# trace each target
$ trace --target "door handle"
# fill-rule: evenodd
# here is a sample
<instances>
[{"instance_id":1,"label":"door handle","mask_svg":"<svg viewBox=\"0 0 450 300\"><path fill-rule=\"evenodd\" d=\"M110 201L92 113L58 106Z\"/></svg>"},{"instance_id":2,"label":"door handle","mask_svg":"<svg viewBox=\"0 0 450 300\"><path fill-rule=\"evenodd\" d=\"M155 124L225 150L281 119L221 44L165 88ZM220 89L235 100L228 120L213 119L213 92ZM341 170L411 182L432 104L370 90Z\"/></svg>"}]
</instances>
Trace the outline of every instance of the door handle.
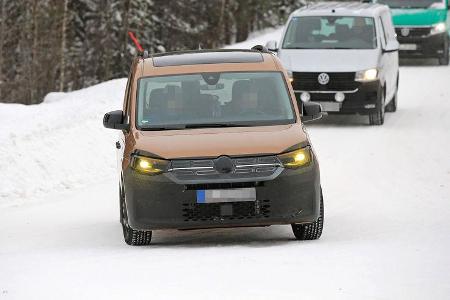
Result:
<instances>
[{"instance_id":1,"label":"door handle","mask_svg":"<svg viewBox=\"0 0 450 300\"><path fill-rule=\"evenodd\" d=\"M119 141L118 140L115 144L117 149L121 149L121 145Z\"/></svg>"}]
</instances>

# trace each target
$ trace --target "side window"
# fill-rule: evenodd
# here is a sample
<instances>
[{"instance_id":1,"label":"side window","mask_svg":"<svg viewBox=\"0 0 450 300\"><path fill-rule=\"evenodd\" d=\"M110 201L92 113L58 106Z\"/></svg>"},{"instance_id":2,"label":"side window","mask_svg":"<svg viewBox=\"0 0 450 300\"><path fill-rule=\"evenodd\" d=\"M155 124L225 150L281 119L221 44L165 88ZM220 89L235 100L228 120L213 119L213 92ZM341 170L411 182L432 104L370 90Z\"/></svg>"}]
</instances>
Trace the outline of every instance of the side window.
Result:
<instances>
[{"instance_id":1,"label":"side window","mask_svg":"<svg viewBox=\"0 0 450 300\"><path fill-rule=\"evenodd\" d=\"M393 27L392 19L390 13L387 12L387 13L382 14L381 19L384 31L385 31L386 40L389 41L395 39L395 31Z\"/></svg>"},{"instance_id":2,"label":"side window","mask_svg":"<svg viewBox=\"0 0 450 300\"><path fill-rule=\"evenodd\" d=\"M380 37L381 35L382 45L385 46L387 42L387 37L384 24L383 24L381 16L379 19L381 32Z\"/></svg>"}]
</instances>

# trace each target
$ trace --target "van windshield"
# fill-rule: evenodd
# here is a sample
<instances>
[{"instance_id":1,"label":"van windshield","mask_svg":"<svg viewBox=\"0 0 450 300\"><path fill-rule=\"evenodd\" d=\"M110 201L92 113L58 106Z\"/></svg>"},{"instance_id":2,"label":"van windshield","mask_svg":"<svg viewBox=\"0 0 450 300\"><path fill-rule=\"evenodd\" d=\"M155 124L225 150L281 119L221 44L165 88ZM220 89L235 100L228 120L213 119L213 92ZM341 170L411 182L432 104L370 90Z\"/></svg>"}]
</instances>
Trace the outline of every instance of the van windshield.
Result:
<instances>
[{"instance_id":1,"label":"van windshield","mask_svg":"<svg viewBox=\"0 0 450 300\"><path fill-rule=\"evenodd\" d=\"M225 72L223 73L205 73L141 78L138 82L137 109L137 127L142 130L164 130L190 128L215 127L254 126L289 124L295 122L293 107L282 72Z\"/></svg>"},{"instance_id":2,"label":"van windshield","mask_svg":"<svg viewBox=\"0 0 450 300\"><path fill-rule=\"evenodd\" d=\"M374 19L370 17L329 16L305 16L301 17L296 17L292 18L288 26L283 43L283 48L288 49L374 49L377 47L375 26L374 25Z\"/></svg>"},{"instance_id":3,"label":"van windshield","mask_svg":"<svg viewBox=\"0 0 450 300\"><path fill-rule=\"evenodd\" d=\"M377 3L384 4L388 5L391 8L445 8L445 4L444 0L378 0Z\"/></svg>"}]
</instances>

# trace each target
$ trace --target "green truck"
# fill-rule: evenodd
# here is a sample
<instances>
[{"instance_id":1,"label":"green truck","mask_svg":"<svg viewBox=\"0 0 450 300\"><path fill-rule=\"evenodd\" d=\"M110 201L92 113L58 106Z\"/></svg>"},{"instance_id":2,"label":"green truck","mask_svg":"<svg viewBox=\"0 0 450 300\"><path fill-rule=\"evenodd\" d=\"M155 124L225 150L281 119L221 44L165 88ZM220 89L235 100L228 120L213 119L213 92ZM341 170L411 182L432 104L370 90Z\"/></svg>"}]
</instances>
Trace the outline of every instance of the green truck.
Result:
<instances>
[{"instance_id":1,"label":"green truck","mask_svg":"<svg viewBox=\"0 0 450 300\"><path fill-rule=\"evenodd\" d=\"M448 11L449 5L448 0L375 0L374 2L388 5L391 9L393 17L393 21L397 34L397 38L400 43L400 57L409 58L438 58L441 65L449 65L449 36Z\"/></svg>"}]
</instances>

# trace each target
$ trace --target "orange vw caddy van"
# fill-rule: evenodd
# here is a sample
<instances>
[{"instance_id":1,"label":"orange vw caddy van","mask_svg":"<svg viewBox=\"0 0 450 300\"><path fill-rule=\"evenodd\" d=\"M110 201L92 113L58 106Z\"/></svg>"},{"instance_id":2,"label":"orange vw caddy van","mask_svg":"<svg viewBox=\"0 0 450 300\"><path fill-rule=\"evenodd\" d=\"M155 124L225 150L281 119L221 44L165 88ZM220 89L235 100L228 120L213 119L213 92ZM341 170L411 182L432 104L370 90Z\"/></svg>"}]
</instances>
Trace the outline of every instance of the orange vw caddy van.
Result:
<instances>
[{"instance_id":1,"label":"orange vw caddy van","mask_svg":"<svg viewBox=\"0 0 450 300\"><path fill-rule=\"evenodd\" d=\"M303 240L318 239L322 233L324 213L318 162L302 122L321 118L321 105L306 102L301 107L297 102L286 72L278 59L263 47L259 46L249 50L206 50L166 53L149 56L145 53L134 59L129 76L122 110L106 113L103 120L105 127L120 130L117 143L120 177L120 216L125 242L131 245L146 245L151 242L152 230L169 229L191 229L250 226L267 226L275 224L290 224L297 239Z\"/></svg>"}]
</instances>

